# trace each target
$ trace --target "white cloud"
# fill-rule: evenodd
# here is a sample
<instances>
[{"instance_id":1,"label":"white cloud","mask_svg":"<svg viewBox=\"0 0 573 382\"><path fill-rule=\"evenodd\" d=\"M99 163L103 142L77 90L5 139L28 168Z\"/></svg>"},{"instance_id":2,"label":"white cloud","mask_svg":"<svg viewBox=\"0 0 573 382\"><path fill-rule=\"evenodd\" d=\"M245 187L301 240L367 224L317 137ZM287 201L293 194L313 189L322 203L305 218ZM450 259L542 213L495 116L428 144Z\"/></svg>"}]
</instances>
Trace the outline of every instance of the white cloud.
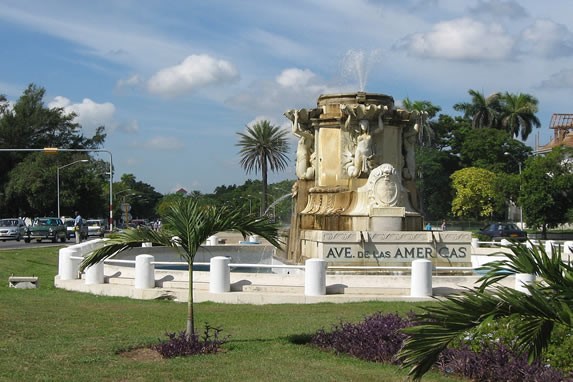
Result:
<instances>
[{"instance_id":1,"label":"white cloud","mask_svg":"<svg viewBox=\"0 0 573 382\"><path fill-rule=\"evenodd\" d=\"M282 71L279 76L277 76L276 80L278 84L284 87L288 87L297 88L306 86L316 76L311 70L307 69L290 68Z\"/></svg>"},{"instance_id":2,"label":"white cloud","mask_svg":"<svg viewBox=\"0 0 573 382\"><path fill-rule=\"evenodd\" d=\"M573 69L564 69L554 74L548 79L542 82L540 86L541 88L560 89L573 88Z\"/></svg>"},{"instance_id":3,"label":"white cloud","mask_svg":"<svg viewBox=\"0 0 573 382\"><path fill-rule=\"evenodd\" d=\"M524 7L515 1L493 0L479 0L476 6L469 9L472 15L482 15L488 18L494 17L495 18L501 18L503 17L513 19L527 17L528 14Z\"/></svg>"},{"instance_id":4,"label":"white cloud","mask_svg":"<svg viewBox=\"0 0 573 382\"><path fill-rule=\"evenodd\" d=\"M121 79L117 81L116 87L119 88L131 88L139 86L142 82L142 80L139 75L136 74L126 79Z\"/></svg>"},{"instance_id":5,"label":"white cloud","mask_svg":"<svg viewBox=\"0 0 573 382\"><path fill-rule=\"evenodd\" d=\"M573 53L573 33L564 25L556 23L546 19L541 20L536 20L533 25L523 31L521 41L525 46L527 54L533 54L552 58L566 56L571 56Z\"/></svg>"},{"instance_id":6,"label":"white cloud","mask_svg":"<svg viewBox=\"0 0 573 382\"><path fill-rule=\"evenodd\" d=\"M183 143L180 139L173 137L157 136L150 139L136 146L151 150L179 150L183 149L185 145Z\"/></svg>"},{"instance_id":7,"label":"white cloud","mask_svg":"<svg viewBox=\"0 0 573 382\"><path fill-rule=\"evenodd\" d=\"M73 121L79 123L82 127L85 135L92 135L99 126L104 126L108 129L112 129L116 127L114 120L115 106L111 103L107 102L103 103L97 103L88 98L84 98L82 102L73 104L68 98L61 96L56 96L47 106L51 108L56 107L62 107L66 113L75 113L77 118Z\"/></svg>"},{"instance_id":8,"label":"white cloud","mask_svg":"<svg viewBox=\"0 0 573 382\"><path fill-rule=\"evenodd\" d=\"M187 57L183 62L178 65L162 69L151 77L148 82L148 89L151 93L166 96L174 96L186 93L204 86L233 82L239 79L239 72L230 62L223 60L218 60L210 56L204 55L192 55Z\"/></svg>"},{"instance_id":9,"label":"white cloud","mask_svg":"<svg viewBox=\"0 0 573 382\"><path fill-rule=\"evenodd\" d=\"M478 22L469 18L462 18L436 24L430 32L413 34L400 41L395 48L407 50L411 55L429 58L438 58L452 60L501 60L511 57L514 41L499 24Z\"/></svg>"}]
</instances>

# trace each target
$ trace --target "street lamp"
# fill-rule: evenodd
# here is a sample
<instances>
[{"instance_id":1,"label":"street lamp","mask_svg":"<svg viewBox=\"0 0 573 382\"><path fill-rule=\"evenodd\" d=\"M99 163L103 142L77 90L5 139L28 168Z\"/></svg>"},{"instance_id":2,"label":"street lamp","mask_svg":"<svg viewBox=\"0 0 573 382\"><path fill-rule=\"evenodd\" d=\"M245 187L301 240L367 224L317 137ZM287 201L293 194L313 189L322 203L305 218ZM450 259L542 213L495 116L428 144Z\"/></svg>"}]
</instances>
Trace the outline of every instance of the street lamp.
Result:
<instances>
[{"instance_id":1,"label":"street lamp","mask_svg":"<svg viewBox=\"0 0 573 382\"><path fill-rule=\"evenodd\" d=\"M82 163L88 162L90 160L84 159L80 160L78 160L59 167L57 169L57 209L58 217L61 218L60 205L60 169L62 169L73 165L81 162Z\"/></svg>"},{"instance_id":2,"label":"street lamp","mask_svg":"<svg viewBox=\"0 0 573 382\"><path fill-rule=\"evenodd\" d=\"M520 182L520 189L521 191L522 175L521 177L522 171L522 165L520 161L514 156L509 152L504 152L504 155L510 157L516 161L518 165L518 169ZM520 228L523 229L523 213L522 206L519 207L520 213Z\"/></svg>"}]
</instances>

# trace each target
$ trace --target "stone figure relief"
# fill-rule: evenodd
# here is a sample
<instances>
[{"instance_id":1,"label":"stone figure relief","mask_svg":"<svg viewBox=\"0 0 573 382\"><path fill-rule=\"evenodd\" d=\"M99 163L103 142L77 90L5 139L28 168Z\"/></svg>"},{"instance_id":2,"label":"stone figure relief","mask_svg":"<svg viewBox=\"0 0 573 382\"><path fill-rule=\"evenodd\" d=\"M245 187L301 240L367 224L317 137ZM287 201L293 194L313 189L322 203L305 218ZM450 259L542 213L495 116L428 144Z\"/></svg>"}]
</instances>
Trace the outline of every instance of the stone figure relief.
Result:
<instances>
[{"instance_id":1,"label":"stone figure relief","mask_svg":"<svg viewBox=\"0 0 573 382\"><path fill-rule=\"evenodd\" d=\"M311 119L320 114L320 109L314 109L309 111L308 109L298 109L300 110L291 109L283 114L292 121L292 133L299 138L297 146L295 171L298 179L308 180L309 179L314 179L315 175L316 156L315 149L315 141L314 130L310 123Z\"/></svg>"},{"instance_id":2,"label":"stone figure relief","mask_svg":"<svg viewBox=\"0 0 573 382\"><path fill-rule=\"evenodd\" d=\"M403 131L403 137L402 141L404 160L404 166L402 174L405 180L414 180L415 178L416 165L415 160L415 150L416 142L419 130L419 126L417 123L412 126L407 127Z\"/></svg>"},{"instance_id":3,"label":"stone figure relief","mask_svg":"<svg viewBox=\"0 0 573 382\"><path fill-rule=\"evenodd\" d=\"M343 146L343 167L346 171L349 177L357 178L363 174L368 174L376 165L376 156L377 154L373 142L373 135L383 131L384 126L382 117L388 109L387 106L377 105L350 105L344 104L340 106L342 114L347 116L344 126L345 130L350 137ZM374 129L370 129L370 120L378 120L378 126Z\"/></svg>"}]
</instances>

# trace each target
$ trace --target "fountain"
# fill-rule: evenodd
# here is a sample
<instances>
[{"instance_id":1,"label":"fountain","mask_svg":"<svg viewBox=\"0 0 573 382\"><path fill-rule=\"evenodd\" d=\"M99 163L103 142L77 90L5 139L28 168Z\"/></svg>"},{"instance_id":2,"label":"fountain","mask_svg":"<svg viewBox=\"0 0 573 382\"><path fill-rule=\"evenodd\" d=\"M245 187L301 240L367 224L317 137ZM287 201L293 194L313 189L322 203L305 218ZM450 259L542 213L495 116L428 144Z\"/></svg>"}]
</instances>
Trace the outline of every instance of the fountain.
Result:
<instances>
[{"instance_id":1,"label":"fountain","mask_svg":"<svg viewBox=\"0 0 573 382\"><path fill-rule=\"evenodd\" d=\"M288 260L299 263L312 258L324 259L331 265L378 265L409 266L412 260L423 259L431 260L434 265L467 266L471 263L471 234L467 232L445 231L424 231L416 185L415 147L417 140L419 114L395 107L393 96L360 91L355 93L325 94L318 97L317 107L310 109L291 109L284 114L292 123L292 133L299 138L296 155L296 182L293 188L294 205L287 251ZM360 61L355 68L364 74L364 56L353 54ZM359 75L360 87L364 86L365 75Z\"/></svg>"}]
</instances>

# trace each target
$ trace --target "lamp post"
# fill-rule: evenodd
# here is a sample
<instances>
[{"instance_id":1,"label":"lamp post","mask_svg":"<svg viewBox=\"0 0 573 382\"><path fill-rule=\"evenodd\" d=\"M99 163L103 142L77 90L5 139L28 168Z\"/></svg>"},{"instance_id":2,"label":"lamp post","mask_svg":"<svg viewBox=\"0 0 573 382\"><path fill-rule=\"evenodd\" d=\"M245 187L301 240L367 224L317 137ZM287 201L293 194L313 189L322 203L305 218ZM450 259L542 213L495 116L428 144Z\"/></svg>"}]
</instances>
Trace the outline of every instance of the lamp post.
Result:
<instances>
[{"instance_id":1,"label":"lamp post","mask_svg":"<svg viewBox=\"0 0 573 382\"><path fill-rule=\"evenodd\" d=\"M522 166L521 162L510 153L508 152L504 152L504 155L510 157L517 162L518 166L518 170L520 183L520 191L521 189L521 185L522 181L521 177L522 171ZM522 206L519 207L520 215L520 228L523 229L523 213Z\"/></svg>"},{"instance_id":2,"label":"lamp post","mask_svg":"<svg viewBox=\"0 0 573 382\"><path fill-rule=\"evenodd\" d=\"M83 160L78 160L59 167L57 169L57 208L58 218L61 218L60 205L60 170L78 163L84 163L90 161L86 159L81 159Z\"/></svg>"}]
</instances>

